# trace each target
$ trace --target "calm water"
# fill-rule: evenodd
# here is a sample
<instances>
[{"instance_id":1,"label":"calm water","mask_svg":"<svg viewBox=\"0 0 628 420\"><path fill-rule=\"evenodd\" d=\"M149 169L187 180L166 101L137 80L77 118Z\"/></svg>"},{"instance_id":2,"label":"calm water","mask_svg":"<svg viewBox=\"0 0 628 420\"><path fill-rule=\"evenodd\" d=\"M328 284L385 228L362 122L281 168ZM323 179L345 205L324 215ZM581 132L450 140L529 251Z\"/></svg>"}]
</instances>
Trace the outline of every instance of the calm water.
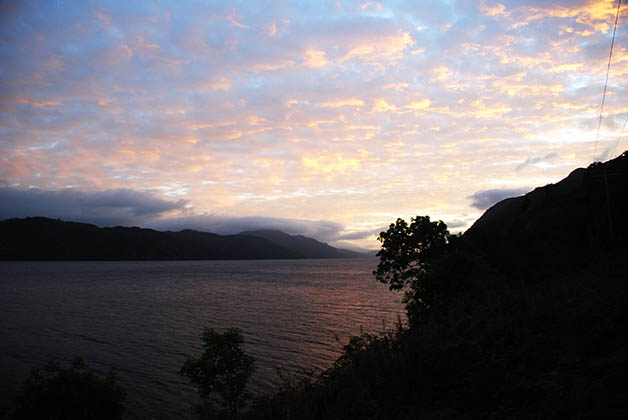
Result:
<instances>
[{"instance_id":1,"label":"calm water","mask_svg":"<svg viewBox=\"0 0 628 420\"><path fill-rule=\"evenodd\" d=\"M400 296L375 281L371 273L377 263L376 259L339 260L144 262L0 262L0 400L5 402L16 394L34 364L43 364L50 355L66 361L81 354L89 365L104 373L110 366L117 367L119 382L127 389L126 419L188 419L196 399L195 391L177 374L186 357L197 356L201 353L200 335L204 326L222 330L233 325L242 328L245 336L245 350L256 358L258 368L251 385L258 392L268 390L277 382L276 370L323 369L331 366L350 336L363 331L378 332L393 326L399 314L403 314Z\"/></svg>"}]
</instances>

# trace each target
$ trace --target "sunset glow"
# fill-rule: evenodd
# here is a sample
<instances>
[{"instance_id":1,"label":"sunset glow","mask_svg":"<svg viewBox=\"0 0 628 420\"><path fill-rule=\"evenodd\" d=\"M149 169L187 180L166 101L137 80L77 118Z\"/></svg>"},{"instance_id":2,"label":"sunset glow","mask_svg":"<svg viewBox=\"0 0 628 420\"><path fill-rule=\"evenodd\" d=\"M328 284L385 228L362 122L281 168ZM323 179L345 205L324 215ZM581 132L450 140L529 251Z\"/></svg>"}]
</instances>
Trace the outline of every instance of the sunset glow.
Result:
<instances>
[{"instance_id":1,"label":"sunset glow","mask_svg":"<svg viewBox=\"0 0 628 420\"><path fill-rule=\"evenodd\" d=\"M0 6L0 188L3 196L0 217L41 215L103 224L131 224L164 229L193 228L231 234L252 227L267 227L311 236L338 246L377 248L376 234L397 218L425 215L445 221L454 232L464 230L493 202L558 180L593 161L599 113L616 8L614 1L555 1L533 0L506 2L486 1L373 2L365 1L292 3L252 2L2 2ZM621 9L596 160L613 158L628 148L627 138L618 138L628 114L628 11Z\"/></svg>"}]
</instances>

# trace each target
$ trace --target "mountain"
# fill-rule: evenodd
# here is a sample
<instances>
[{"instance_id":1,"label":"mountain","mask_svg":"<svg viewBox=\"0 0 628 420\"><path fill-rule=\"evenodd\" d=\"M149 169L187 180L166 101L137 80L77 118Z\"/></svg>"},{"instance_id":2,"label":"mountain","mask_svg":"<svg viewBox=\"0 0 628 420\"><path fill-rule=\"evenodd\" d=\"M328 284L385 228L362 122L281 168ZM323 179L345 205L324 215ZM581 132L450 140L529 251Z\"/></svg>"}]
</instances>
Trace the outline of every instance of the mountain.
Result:
<instances>
[{"instance_id":1,"label":"mountain","mask_svg":"<svg viewBox=\"0 0 628 420\"><path fill-rule=\"evenodd\" d=\"M249 231L241 232L240 235L263 238L277 245L293 250L299 254L301 258L354 258L365 257L365 255L348 250L335 248L325 243L300 235L290 235L278 230L258 230L254 231Z\"/></svg>"},{"instance_id":2,"label":"mountain","mask_svg":"<svg viewBox=\"0 0 628 420\"><path fill-rule=\"evenodd\" d=\"M521 197L506 199L489 208L462 237L454 236L438 257L427 256L427 267L412 274L405 298L408 322L378 336L367 334L351 338L341 357L326 372L287 391L283 388L244 419L338 418L356 420L365 418L448 420L475 419L628 419L628 286L628 153L615 159L576 170L559 183L543 186ZM394 271L407 262L411 244L404 244L387 270Z\"/></svg>"},{"instance_id":3,"label":"mountain","mask_svg":"<svg viewBox=\"0 0 628 420\"><path fill-rule=\"evenodd\" d=\"M563 270L569 270L613 250L626 248L628 244L628 169L628 153L624 152L621 156L604 163L595 163L586 168L578 168L560 182L537 188L524 196L503 200L487 210L463 235L463 241L481 250L492 259L492 263L508 271L533 270L538 274L547 275Z\"/></svg>"},{"instance_id":4,"label":"mountain","mask_svg":"<svg viewBox=\"0 0 628 420\"><path fill-rule=\"evenodd\" d=\"M306 237L294 237L278 231L268 235L260 234L219 235L191 230L185 230L178 232L163 232L135 227L112 227L102 228L89 224L63 221L40 217L19 219L11 219L0 221L0 260L192 260L215 259L285 259L308 258L337 258L355 256L346 251L340 250Z\"/></svg>"}]
</instances>

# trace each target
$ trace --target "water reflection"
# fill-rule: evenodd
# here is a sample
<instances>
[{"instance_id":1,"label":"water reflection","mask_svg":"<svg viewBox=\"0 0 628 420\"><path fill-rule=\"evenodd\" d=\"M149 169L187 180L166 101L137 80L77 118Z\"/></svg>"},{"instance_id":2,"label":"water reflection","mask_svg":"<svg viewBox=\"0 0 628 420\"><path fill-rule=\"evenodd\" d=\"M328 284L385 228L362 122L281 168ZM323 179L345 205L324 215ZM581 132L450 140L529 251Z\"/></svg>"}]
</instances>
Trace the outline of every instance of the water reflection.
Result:
<instances>
[{"instance_id":1,"label":"water reflection","mask_svg":"<svg viewBox=\"0 0 628 420\"><path fill-rule=\"evenodd\" d=\"M244 330L246 351L257 359L258 370L250 383L256 391L267 390L277 379L275 369L324 369L332 364L349 335L359 333L361 325L368 332L381 331L383 321L392 326L401 310L400 295L388 291L385 286L377 283L370 274L378 261L371 259L354 260L140 262L0 262L0 333L4 339L0 345L2 399L14 395L32 365L42 364L50 354L66 361L79 354L104 373L110 365L118 369L120 382L127 390L127 418L187 419L196 394L177 373L186 358L201 353L200 333L205 326L219 330L236 325Z\"/></svg>"}]
</instances>

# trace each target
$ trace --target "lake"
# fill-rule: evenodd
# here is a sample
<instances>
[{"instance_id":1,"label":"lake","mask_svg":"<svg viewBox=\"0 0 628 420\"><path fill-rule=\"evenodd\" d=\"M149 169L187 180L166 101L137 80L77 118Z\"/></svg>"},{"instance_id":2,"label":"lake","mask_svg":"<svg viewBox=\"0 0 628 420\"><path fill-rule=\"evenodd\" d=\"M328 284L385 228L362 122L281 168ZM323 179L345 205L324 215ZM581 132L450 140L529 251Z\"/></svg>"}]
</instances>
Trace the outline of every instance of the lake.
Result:
<instances>
[{"instance_id":1,"label":"lake","mask_svg":"<svg viewBox=\"0 0 628 420\"><path fill-rule=\"evenodd\" d=\"M117 369L119 382L127 391L125 419L191 419L191 406L197 401L195 390L177 373L187 357L198 357L201 352L200 336L204 326L221 331L233 326L242 328L245 338L245 350L255 358L258 367L250 385L254 392L269 391L278 381L276 369L292 372L327 369L339 355L349 336L364 332L380 332L395 325L398 315L404 316L401 293L391 292L370 274L377 264L377 258L362 259L218 261L49 262L0 262L0 402L5 403L16 395L33 365L45 363L50 355L66 362L77 356L84 357L88 365L104 374L110 366Z\"/></svg>"}]
</instances>

